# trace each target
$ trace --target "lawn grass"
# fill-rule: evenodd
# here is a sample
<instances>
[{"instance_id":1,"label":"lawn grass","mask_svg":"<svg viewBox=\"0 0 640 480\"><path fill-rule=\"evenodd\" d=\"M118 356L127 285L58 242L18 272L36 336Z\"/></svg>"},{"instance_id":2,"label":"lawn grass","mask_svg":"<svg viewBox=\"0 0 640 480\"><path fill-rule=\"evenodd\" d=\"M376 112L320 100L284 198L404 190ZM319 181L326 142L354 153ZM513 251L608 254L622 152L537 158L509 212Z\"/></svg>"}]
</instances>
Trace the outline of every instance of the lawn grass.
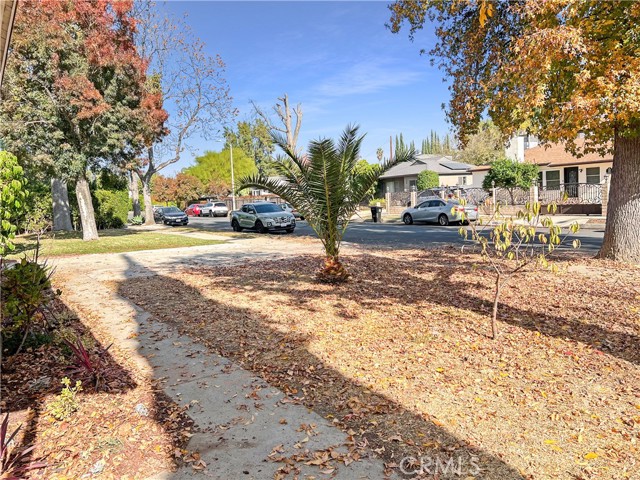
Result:
<instances>
[{"instance_id":1,"label":"lawn grass","mask_svg":"<svg viewBox=\"0 0 640 480\"><path fill-rule=\"evenodd\" d=\"M110 229L99 231L100 239L96 241L82 241L82 232L60 232L41 238L41 246L40 255L46 257L72 255L118 253L135 251L198 246L225 243L219 240L196 238L185 235L126 229ZM24 235L15 239L16 251L8 258L20 258L25 254L29 255L35 248L37 238L33 235Z\"/></svg>"}]
</instances>

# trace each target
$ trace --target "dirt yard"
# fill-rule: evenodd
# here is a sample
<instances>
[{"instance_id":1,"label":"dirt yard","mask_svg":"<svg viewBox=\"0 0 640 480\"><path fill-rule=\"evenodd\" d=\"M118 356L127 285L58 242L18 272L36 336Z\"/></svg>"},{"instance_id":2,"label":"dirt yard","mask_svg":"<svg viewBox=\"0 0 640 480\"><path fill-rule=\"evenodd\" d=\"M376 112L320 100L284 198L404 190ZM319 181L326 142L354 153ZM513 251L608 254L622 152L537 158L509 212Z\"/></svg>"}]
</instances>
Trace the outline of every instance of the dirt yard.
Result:
<instances>
[{"instance_id":1,"label":"dirt yard","mask_svg":"<svg viewBox=\"0 0 640 480\"><path fill-rule=\"evenodd\" d=\"M404 457L439 459L480 465L469 477L500 479L516 478L555 479L637 478L640 459L640 270L585 259L561 263L561 272L527 271L504 289L499 315L500 338L489 339L493 277L477 257L451 250L357 253L344 257L353 278L348 284L336 287L319 284L313 278L322 258L311 256L222 267L202 267L113 283L119 294L207 345L210 349L232 359L364 441L385 458L389 468L399 467ZM163 292L149 297L148 292Z\"/></svg>"}]
</instances>

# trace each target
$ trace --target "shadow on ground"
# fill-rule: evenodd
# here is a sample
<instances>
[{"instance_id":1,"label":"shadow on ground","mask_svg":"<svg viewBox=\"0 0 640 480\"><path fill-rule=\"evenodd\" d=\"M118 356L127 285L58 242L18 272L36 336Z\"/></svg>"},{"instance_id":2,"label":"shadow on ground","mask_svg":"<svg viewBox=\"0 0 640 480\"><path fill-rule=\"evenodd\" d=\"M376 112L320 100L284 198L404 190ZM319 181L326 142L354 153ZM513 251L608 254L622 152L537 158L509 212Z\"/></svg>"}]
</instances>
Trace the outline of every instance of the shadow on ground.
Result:
<instances>
[{"instance_id":1,"label":"shadow on ground","mask_svg":"<svg viewBox=\"0 0 640 480\"><path fill-rule=\"evenodd\" d=\"M293 329L286 331L276 328L268 316L245 307L245 302L251 302L251 295L269 295L278 272L266 269L261 272L261 281L251 287L251 292L238 290L238 305L230 307L205 296L196 288L168 275L156 275L130 258L128 278L118 284L118 294L154 316L150 319L140 315L137 322L151 324L156 320L203 344L211 351L231 360L287 394L290 402L299 403L313 409L323 417L333 419L335 424L354 437L354 443L366 445L368 452L375 451L389 464L397 468L406 456L427 458L434 462L438 459L443 466L452 461L468 475L478 474L474 466L479 466L481 478L506 480L524 478L517 470L498 457L457 437L425 415L419 415L327 365L309 350L309 338ZM224 433L215 424L209 441L198 446L212 454L224 441ZM393 441L394 434L405 432L420 432L419 443ZM290 286L291 301L305 302L292 285L278 283L277 288L280 294ZM141 354L148 355L153 343L153 335L143 343ZM459 478L456 471L439 471L439 478ZM405 298L400 282L389 294ZM362 298L369 298L373 309L376 304L375 295L370 295L365 291ZM281 442L277 436L269 439L275 448ZM234 455L233 451L221 449L220 455ZM237 471L235 479L252 472ZM241 320L240 325L226 320L232 317ZM207 403L208 398L197 398L199 404ZM372 257L366 261L390 262ZM221 279L221 283L233 283L233 279ZM247 269L261 267L257 264L248 264ZM306 295L312 296L320 293L307 290ZM179 472L172 477L163 478L184 478ZM403 462L405 469L415 468ZM208 466L215 473L216 464ZM371 424L378 426L372 434ZM217 459L224 464L225 458L221 456ZM278 422L274 415L272 422Z\"/></svg>"},{"instance_id":2,"label":"shadow on ground","mask_svg":"<svg viewBox=\"0 0 640 480\"><path fill-rule=\"evenodd\" d=\"M118 457L123 463L110 471L118 478L130 477L132 473L141 479L157 466L154 459L162 452L138 452L131 442L135 442L134 425L128 423L143 421L133 408L136 402L144 402L148 409L151 423L146 428L154 430L153 424L175 435L175 420L169 417L178 414L170 408L171 403L162 392L139 391L139 374L122 365L112 354L113 350L99 341L91 330L78 317L72 308L59 298L48 309L47 318L50 323L36 336L29 335L21 353L2 356L2 376L0 398L1 413L10 413L10 433L21 426L11 456L35 444L35 448L26 456L21 464L27 464L33 461L44 462L47 466L30 472L29 478L79 478L102 460L110 461ZM70 378L72 387L76 381L82 381L82 390L77 395L79 410L64 420L55 421L50 412L51 402L59 395L63 387L61 382L64 377ZM79 367L76 356L62 340L74 341L81 338L95 369L93 374ZM182 442L176 441L169 450L183 446ZM184 425L188 419L180 418Z\"/></svg>"}]
</instances>

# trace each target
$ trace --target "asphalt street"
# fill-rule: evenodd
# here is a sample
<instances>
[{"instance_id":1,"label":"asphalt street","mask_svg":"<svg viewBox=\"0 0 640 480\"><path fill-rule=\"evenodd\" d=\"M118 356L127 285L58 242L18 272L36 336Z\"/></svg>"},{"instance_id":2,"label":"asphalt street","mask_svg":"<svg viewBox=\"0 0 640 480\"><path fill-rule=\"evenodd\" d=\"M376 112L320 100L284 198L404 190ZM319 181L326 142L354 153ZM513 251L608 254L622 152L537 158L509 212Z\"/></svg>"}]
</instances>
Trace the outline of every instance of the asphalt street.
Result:
<instances>
[{"instance_id":1,"label":"asphalt street","mask_svg":"<svg viewBox=\"0 0 640 480\"><path fill-rule=\"evenodd\" d=\"M350 223L344 238L344 242L373 247L378 246L389 248L405 249L422 248L433 246L456 245L462 245L465 241L459 234L459 226L450 226L444 227L434 224L418 224L410 225L387 223L376 224L368 222L360 223ZM603 239L604 228L596 229L583 229L576 236L572 235L570 239L578 238L582 245L580 249L583 253L595 254L598 250ZM190 226L221 232L231 232L229 217L208 218L190 217ZM315 236L314 232L305 221L299 221L292 236ZM287 234L278 232L271 235L285 235Z\"/></svg>"}]
</instances>

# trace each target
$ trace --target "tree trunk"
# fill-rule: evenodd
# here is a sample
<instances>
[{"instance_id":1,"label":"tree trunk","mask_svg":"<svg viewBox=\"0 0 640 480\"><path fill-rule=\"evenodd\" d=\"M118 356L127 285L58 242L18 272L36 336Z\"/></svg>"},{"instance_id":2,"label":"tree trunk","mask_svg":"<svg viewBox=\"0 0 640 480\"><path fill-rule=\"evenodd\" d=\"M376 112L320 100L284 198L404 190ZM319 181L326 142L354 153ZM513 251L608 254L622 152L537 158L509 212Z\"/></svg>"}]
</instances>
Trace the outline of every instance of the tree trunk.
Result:
<instances>
[{"instance_id":1,"label":"tree trunk","mask_svg":"<svg viewBox=\"0 0 640 480\"><path fill-rule=\"evenodd\" d=\"M350 275L339 259L338 254L334 255L326 255L323 268L318 272L317 277L318 280L324 283L332 283L332 284L345 282L349 279Z\"/></svg>"},{"instance_id":2,"label":"tree trunk","mask_svg":"<svg viewBox=\"0 0 640 480\"><path fill-rule=\"evenodd\" d=\"M499 298L501 289L501 275L502 274L498 273L496 279L494 300L491 325L492 331L492 339L496 339L498 335L497 322L497 314L499 302Z\"/></svg>"},{"instance_id":3,"label":"tree trunk","mask_svg":"<svg viewBox=\"0 0 640 480\"><path fill-rule=\"evenodd\" d=\"M98 240L98 235L93 206L88 181L84 172L79 175L77 180L75 189L79 210L83 234L83 240L87 241L92 240Z\"/></svg>"},{"instance_id":4,"label":"tree trunk","mask_svg":"<svg viewBox=\"0 0 640 480\"><path fill-rule=\"evenodd\" d=\"M607 212L606 228L602 246L598 256L603 258L632 263L640 263L640 242L637 229L640 224L640 137L630 138L622 137L616 134L614 142L614 157Z\"/></svg>"},{"instance_id":5,"label":"tree trunk","mask_svg":"<svg viewBox=\"0 0 640 480\"><path fill-rule=\"evenodd\" d=\"M133 170L129 170L129 193L132 200L132 208L134 217L138 217L141 215L141 211L139 199L139 179L138 174Z\"/></svg>"},{"instance_id":6,"label":"tree trunk","mask_svg":"<svg viewBox=\"0 0 640 480\"><path fill-rule=\"evenodd\" d=\"M143 196L145 211L145 225L155 225L155 222L153 208L151 192L151 183L152 175L148 173L143 177L141 177L143 188Z\"/></svg>"},{"instance_id":7,"label":"tree trunk","mask_svg":"<svg viewBox=\"0 0 640 480\"><path fill-rule=\"evenodd\" d=\"M66 181L56 178L52 178L51 181L52 201L53 219L53 231L72 231L73 229L71 218L68 194Z\"/></svg>"}]
</instances>

